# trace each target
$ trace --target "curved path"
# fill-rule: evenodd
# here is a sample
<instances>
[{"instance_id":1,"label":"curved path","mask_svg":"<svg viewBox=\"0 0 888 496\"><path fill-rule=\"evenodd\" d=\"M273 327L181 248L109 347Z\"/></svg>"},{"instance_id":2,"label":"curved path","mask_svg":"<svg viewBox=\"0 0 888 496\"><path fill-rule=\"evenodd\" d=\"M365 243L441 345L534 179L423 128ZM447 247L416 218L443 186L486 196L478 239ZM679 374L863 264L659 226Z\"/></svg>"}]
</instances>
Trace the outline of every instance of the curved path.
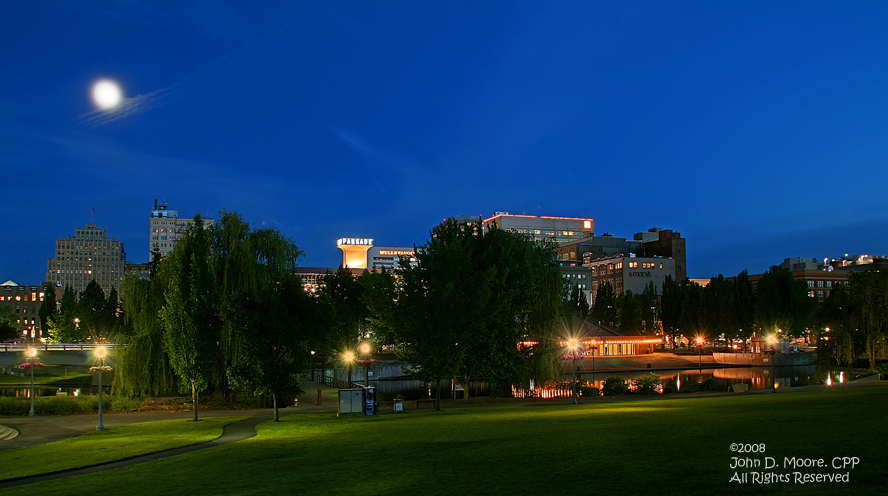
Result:
<instances>
[{"instance_id":1,"label":"curved path","mask_svg":"<svg viewBox=\"0 0 888 496\"><path fill-rule=\"evenodd\" d=\"M21 485L29 484L78 475L94 473L178 455L198 450L210 448L243 440L256 436L256 425L271 419L270 415L255 415L245 420L226 425L221 436L212 441L148 454L86 467L56 472L48 474L12 479L0 482L0 490Z\"/></svg>"}]
</instances>

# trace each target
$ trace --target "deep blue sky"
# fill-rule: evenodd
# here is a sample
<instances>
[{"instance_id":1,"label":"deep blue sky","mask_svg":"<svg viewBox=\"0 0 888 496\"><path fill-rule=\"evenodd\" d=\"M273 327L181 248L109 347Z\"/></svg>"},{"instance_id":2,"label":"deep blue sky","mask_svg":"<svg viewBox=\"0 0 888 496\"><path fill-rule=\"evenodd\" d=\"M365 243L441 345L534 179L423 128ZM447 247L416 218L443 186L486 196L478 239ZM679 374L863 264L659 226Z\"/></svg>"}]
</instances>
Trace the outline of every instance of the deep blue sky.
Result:
<instances>
[{"instance_id":1,"label":"deep blue sky","mask_svg":"<svg viewBox=\"0 0 888 496\"><path fill-rule=\"evenodd\" d=\"M40 283L56 239L93 220L124 244L130 261L148 261L148 216L156 198L185 214L233 209L253 223L275 226L305 250L304 266L337 266L342 259L334 240L344 236L373 237L380 246L422 244L435 223L450 215L489 215L498 210L539 215L593 217L597 232L626 236L655 226L677 230L687 239L689 276L761 272L790 256L834 257L849 253L888 254L888 2L652 2L380 1L251 2L13 1L0 2L0 187L5 207L0 253L0 280ZM112 118L97 116L89 92L99 78L114 78L137 104Z\"/></svg>"}]
</instances>

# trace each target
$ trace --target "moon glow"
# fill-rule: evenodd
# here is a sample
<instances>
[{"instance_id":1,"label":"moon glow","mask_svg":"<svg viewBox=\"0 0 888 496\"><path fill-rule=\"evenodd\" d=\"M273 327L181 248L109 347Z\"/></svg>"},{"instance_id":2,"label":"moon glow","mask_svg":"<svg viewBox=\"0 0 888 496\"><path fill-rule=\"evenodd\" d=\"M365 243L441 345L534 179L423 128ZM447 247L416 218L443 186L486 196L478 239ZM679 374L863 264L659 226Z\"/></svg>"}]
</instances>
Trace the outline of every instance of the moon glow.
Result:
<instances>
[{"instance_id":1,"label":"moon glow","mask_svg":"<svg viewBox=\"0 0 888 496\"><path fill-rule=\"evenodd\" d=\"M121 92L119 86L111 80L100 80L94 85L92 94L95 104L102 110L110 110L118 106L121 100Z\"/></svg>"}]
</instances>

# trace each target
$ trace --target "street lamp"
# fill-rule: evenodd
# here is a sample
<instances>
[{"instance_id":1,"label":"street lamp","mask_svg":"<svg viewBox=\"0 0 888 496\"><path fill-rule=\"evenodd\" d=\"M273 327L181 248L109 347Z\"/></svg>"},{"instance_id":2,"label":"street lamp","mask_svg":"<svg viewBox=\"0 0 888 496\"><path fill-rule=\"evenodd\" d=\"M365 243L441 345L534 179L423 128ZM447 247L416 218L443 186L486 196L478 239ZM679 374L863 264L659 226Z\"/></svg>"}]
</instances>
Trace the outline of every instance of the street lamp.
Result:
<instances>
[{"instance_id":1,"label":"street lamp","mask_svg":"<svg viewBox=\"0 0 888 496\"><path fill-rule=\"evenodd\" d=\"M352 363L354 360L354 355L351 351L344 353L343 358L346 362L347 366L347 388L351 388L352 380Z\"/></svg>"},{"instance_id":2,"label":"street lamp","mask_svg":"<svg viewBox=\"0 0 888 496\"><path fill-rule=\"evenodd\" d=\"M595 371L595 354L598 347L597 345L593 345L592 347L591 345L592 357L592 370ZM594 374L593 376L593 382L594 380Z\"/></svg>"},{"instance_id":3,"label":"street lamp","mask_svg":"<svg viewBox=\"0 0 888 496\"><path fill-rule=\"evenodd\" d=\"M36 348L32 347L28 347L26 351L26 360L28 361L31 372L30 399L30 409L28 415L31 416L35 416L34 397L34 375L35 361L37 352Z\"/></svg>"},{"instance_id":4,"label":"street lamp","mask_svg":"<svg viewBox=\"0 0 888 496\"><path fill-rule=\"evenodd\" d=\"M770 355L771 365L771 371L772 393L776 393L776 384L775 367L776 355L777 351L774 347L776 343L776 337L772 335L768 337L768 341L772 347L765 351Z\"/></svg>"},{"instance_id":5,"label":"street lamp","mask_svg":"<svg viewBox=\"0 0 888 496\"><path fill-rule=\"evenodd\" d=\"M576 366L576 362L578 355L578 349L580 345L577 339L574 338L569 340L568 347L571 351L571 355L568 357L572 359L573 368L573 380L572 384L573 400L573 404L578 404L577 393L577 383Z\"/></svg>"},{"instance_id":6,"label":"street lamp","mask_svg":"<svg viewBox=\"0 0 888 496\"><path fill-rule=\"evenodd\" d=\"M370 368L375 361L371 356L372 350L372 346L366 341L361 344L360 348L361 358L355 361L359 363L364 366L365 372L365 387L369 387L369 372Z\"/></svg>"},{"instance_id":7,"label":"street lamp","mask_svg":"<svg viewBox=\"0 0 888 496\"><path fill-rule=\"evenodd\" d=\"M103 423L103 418L102 393L103 395L102 386L102 377L105 367L105 359L106 351L104 347L100 346L95 349L95 355L101 359L101 366L99 369L99 398L98 421L96 429L97 431L101 431L105 430Z\"/></svg>"},{"instance_id":8,"label":"street lamp","mask_svg":"<svg viewBox=\"0 0 888 496\"><path fill-rule=\"evenodd\" d=\"M698 347L699 359L698 367L702 369L702 353L703 339L700 335L696 337L696 342Z\"/></svg>"}]
</instances>

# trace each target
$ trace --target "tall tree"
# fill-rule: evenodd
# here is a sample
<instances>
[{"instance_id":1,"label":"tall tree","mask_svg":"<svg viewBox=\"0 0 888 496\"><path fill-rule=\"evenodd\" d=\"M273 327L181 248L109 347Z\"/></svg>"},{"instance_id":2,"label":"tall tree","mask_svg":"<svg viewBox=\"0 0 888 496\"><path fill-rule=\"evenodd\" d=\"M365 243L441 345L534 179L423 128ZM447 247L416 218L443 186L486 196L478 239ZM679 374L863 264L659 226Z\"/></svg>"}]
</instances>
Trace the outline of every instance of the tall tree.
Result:
<instances>
[{"instance_id":1,"label":"tall tree","mask_svg":"<svg viewBox=\"0 0 888 496\"><path fill-rule=\"evenodd\" d=\"M637 296L631 290L627 290L622 294L617 297L617 305L619 312L619 328L622 333L634 333L640 330L643 321L640 303Z\"/></svg>"},{"instance_id":2,"label":"tall tree","mask_svg":"<svg viewBox=\"0 0 888 496\"><path fill-rule=\"evenodd\" d=\"M782 331L783 335L799 334L806 329L808 316L813 307L813 300L808 297L806 284L802 281L795 281L789 269L775 265L760 279L755 291L755 315L757 327L766 334Z\"/></svg>"},{"instance_id":3,"label":"tall tree","mask_svg":"<svg viewBox=\"0 0 888 496\"><path fill-rule=\"evenodd\" d=\"M85 326L81 326L80 318L78 316L79 311L76 293L70 286L66 286L62 296L58 315L49 319L49 339L54 342L64 343L81 342L89 335Z\"/></svg>"},{"instance_id":4,"label":"tall tree","mask_svg":"<svg viewBox=\"0 0 888 496\"><path fill-rule=\"evenodd\" d=\"M55 291L55 287L51 284L47 284L44 289L44 296L38 313L40 321L41 334L48 336L50 321L58 315L58 306Z\"/></svg>"},{"instance_id":5,"label":"tall tree","mask_svg":"<svg viewBox=\"0 0 888 496\"><path fill-rule=\"evenodd\" d=\"M702 287L688 278L685 278L680 284L680 324L683 334L689 338L696 337L701 337L705 340L708 335L707 330L701 326L700 317L700 312L702 301Z\"/></svg>"},{"instance_id":6,"label":"tall tree","mask_svg":"<svg viewBox=\"0 0 888 496\"><path fill-rule=\"evenodd\" d=\"M341 352L345 350L353 350L356 345L365 336L368 313L367 306L363 298L364 288L348 269L340 266L335 273L327 273L322 279L322 284L318 296L328 315L327 324L329 328L327 335L326 351L333 352Z\"/></svg>"},{"instance_id":7,"label":"tall tree","mask_svg":"<svg viewBox=\"0 0 888 496\"><path fill-rule=\"evenodd\" d=\"M187 228L185 236L178 241L175 250L169 254L172 265L170 283L165 293L166 303L160 312L164 323L163 343L173 367L183 384L191 389L193 408L193 420L198 421L198 394L208 386L217 362L218 341L221 324L216 311L216 282L210 261L210 233L205 229L199 213Z\"/></svg>"},{"instance_id":8,"label":"tall tree","mask_svg":"<svg viewBox=\"0 0 888 496\"><path fill-rule=\"evenodd\" d=\"M658 331L657 327L658 311L660 304L655 284L651 281L645 287L642 294L638 295L638 299L643 319L644 328L647 335L653 335Z\"/></svg>"},{"instance_id":9,"label":"tall tree","mask_svg":"<svg viewBox=\"0 0 888 496\"><path fill-rule=\"evenodd\" d=\"M617 314L616 295L612 285L609 281L605 281L598 289L593 305L591 313L592 319L602 322L602 324L612 326L617 322Z\"/></svg>"},{"instance_id":10,"label":"tall tree","mask_svg":"<svg viewBox=\"0 0 888 496\"><path fill-rule=\"evenodd\" d=\"M298 376L309 368L311 348L317 343L317 302L303 291L300 278L294 275L297 262L302 253L291 240L285 237L275 228L261 228L248 231L247 240L252 265L249 269L254 275L251 283L228 297L226 307L237 342L241 343L240 350L227 370L233 383L247 386L253 393L271 395L274 409L274 421L279 419L278 406L283 397L298 394L302 391Z\"/></svg>"},{"instance_id":11,"label":"tall tree","mask_svg":"<svg viewBox=\"0 0 888 496\"><path fill-rule=\"evenodd\" d=\"M18 330L16 315L11 307L4 305L0 305L0 342L12 341L20 337L21 335Z\"/></svg>"},{"instance_id":12,"label":"tall tree","mask_svg":"<svg viewBox=\"0 0 888 496\"><path fill-rule=\"evenodd\" d=\"M662 291L660 317L664 328L664 334L670 336L672 344L677 346L679 338L681 334L681 289L678 283L669 274L665 278Z\"/></svg>"},{"instance_id":13,"label":"tall tree","mask_svg":"<svg viewBox=\"0 0 888 496\"><path fill-rule=\"evenodd\" d=\"M855 303L853 310L855 315L857 334L868 359L870 369L875 369L879 358L884 356L888 348L888 273L877 270L870 270L865 272L852 275L851 283L852 297Z\"/></svg>"},{"instance_id":14,"label":"tall tree","mask_svg":"<svg viewBox=\"0 0 888 496\"><path fill-rule=\"evenodd\" d=\"M739 330L734 303L734 284L720 273L717 277L712 277L707 285L702 290L701 315L702 327L712 338L716 338L724 334L726 341L738 336Z\"/></svg>"},{"instance_id":15,"label":"tall tree","mask_svg":"<svg viewBox=\"0 0 888 496\"><path fill-rule=\"evenodd\" d=\"M743 270L733 279L733 298L736 322L738 329L736 337L744 340L752 335L755 319L755 295L753 287L749 279L747 271Z\"/></svg>"},{"instance_id":16,"label":"tall tree","mask_svg":"<svg viewBox=\"0 0 888 496\"><path fill-rule=\"evenodd\" d=\"M160 311L166 303L166 290L169 286L171 266L166 259L156 267L150 279L141 279L130 275L124 281L123 292L126 296L122 303L125 322L124 333L118 334L117 339L120 344L114 377L114 388L123 394L133 396L173 394L177 392L180 383L170 362L169 356L164 348L164 326Z\"/></svg>"},{"instance_id":17,"label":"tall tree","mask_svg":"<svg viewBox=\"0 0 888 496\"><path fill-rule=\"evenodd\" d=\"M299 379L300 374L309 368L312 345L318 338L317 301L303 291L300 279L294 275L284 275L280 281L270 281L260 289L242 292L236 310L231 314L238 328L251 330L251 338L243 340L244 346L235 363L229 370L232 382L256 394L271 396L274 410L273 421L279 421L279 405L284 398L296 396L303 392Z\"/></svg>"},{"instance_id":18,"label":"tall tree","mask_svg":"<svg viewBox=\"0 0 888 496\"><path fill-rule=\"evenodd\" d=\"M79 297L77 313L80 327L94 340L106 337L106 331L103 327L104 323L103 312L105 308L106 302L105 294L99 283L93 278L87 285Z\"/></svg>"}]
</instances>

